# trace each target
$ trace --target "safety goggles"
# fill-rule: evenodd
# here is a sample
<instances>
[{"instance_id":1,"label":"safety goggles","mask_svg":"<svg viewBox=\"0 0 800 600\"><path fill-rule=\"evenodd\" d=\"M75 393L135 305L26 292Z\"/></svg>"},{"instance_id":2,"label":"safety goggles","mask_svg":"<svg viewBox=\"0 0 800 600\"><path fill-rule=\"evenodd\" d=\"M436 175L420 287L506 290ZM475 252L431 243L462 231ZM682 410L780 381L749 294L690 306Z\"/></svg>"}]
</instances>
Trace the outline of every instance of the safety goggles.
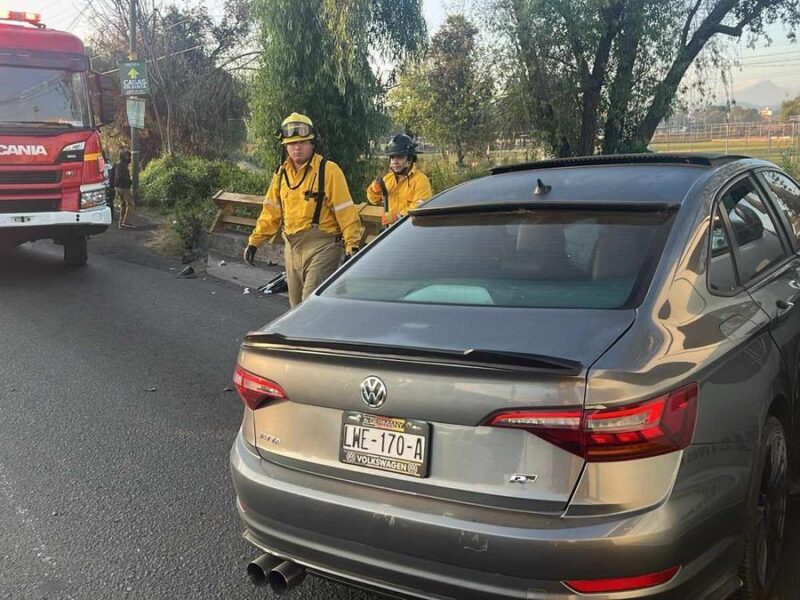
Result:
<instances>
[{"instance_id":1,"label":"safety goggles","mask_svg":"<svg viewBox=\"0 0 800 600\"><path fill-rule=\"evenodd\" d=\"M306 137L314 134L314 128L310 125L300 122L292 122L286 124L281 127L280 131L282 138L301 137Z\"/></svg>"}]
</instances>

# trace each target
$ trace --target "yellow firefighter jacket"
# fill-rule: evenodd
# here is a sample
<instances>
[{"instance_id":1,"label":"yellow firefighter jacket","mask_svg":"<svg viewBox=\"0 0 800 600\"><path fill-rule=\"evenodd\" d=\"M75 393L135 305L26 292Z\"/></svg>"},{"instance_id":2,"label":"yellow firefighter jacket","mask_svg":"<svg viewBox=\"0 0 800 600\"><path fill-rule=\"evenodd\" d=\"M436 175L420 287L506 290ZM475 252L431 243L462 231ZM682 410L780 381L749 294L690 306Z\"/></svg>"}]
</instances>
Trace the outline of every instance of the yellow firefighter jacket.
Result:
<instances>
[{"instance_id":1,"label":"yellow firefighter jacket","mask_svg":"<svg viewBox=\"0 0 800 600\"><path fill-rule=\"evenodd\" d=\"M402 216L408 214L409 210L419 207L425 201L431 198L432 190L428 177L417 169L413 164L407 175L399 176L390 171L382 178L388 194L389 202L389 213L384 220L390 223ZM367 189L367 197L370 203L378 205L382 204L383 200L382 190L376 180Z\"/></svg>"},{"instance_id":2,"label":"yellow firefighter jacket","mask_svg":"<svg viewBox=\"0 0 800 600\"><path fill-rule=\"evenodd\" d=\"M307 164L296 171L290 159L286 160L275 174L265 197L261 214L255 228L248 241L250 245L259 246L282 229L288 235L309 229L312 225L317 200L319 169L322 157L315 153ZM326 161L324 198L319 215L319 230L324 232L343 237L346 250L358 249L361 233L360 217L352 200L345 177L340 167L331 161Z\"/></svg>"}]
</instances>

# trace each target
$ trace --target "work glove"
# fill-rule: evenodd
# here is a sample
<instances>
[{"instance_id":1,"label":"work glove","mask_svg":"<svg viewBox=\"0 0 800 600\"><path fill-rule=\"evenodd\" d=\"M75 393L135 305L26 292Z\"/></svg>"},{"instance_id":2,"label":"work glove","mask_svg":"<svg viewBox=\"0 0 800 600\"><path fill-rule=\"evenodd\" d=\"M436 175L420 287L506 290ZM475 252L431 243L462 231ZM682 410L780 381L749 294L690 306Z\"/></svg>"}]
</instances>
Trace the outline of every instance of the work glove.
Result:
<instances>
[{"instance_id":1,"label":"work glove","mask_svg":"<svg viewBox=\"0 0 800 600\"><path fill-rule=\"evenodd\" d=\"M257 247L253 245L248 245L245 249L243 255L243 259L248 265L254 266L254 262L255 256L257 249Z\"/></svg>"},{"instance_id":2,"label":"work glove","mask_svg":"<svg viewBox=\"0 0 800 600\"><path fill-rule=\"evenodd\" d=\"M382 190L380 182L381 182L381 177L377 177L373 182L371 185L371 189L374 193L378 194L382 193Z\"/></svg>"},{"instance_id":3,"label":"work glove","mask_svg":"<svg viewBox=\"0 0 800 600\"><path fill-rule=\"evenodd\" d=\"M390 211L389 213L385 212L382 216L382 224L385 226L391 225L400 219L400 215L396 213Z\"/></svg>"},{"instance_id":4,"label":"work glove","mask_svg":"<svg viewBox=\"0 0 800 600\"><path fill-rule=\"evenodd\" d=\"M344 262L345 263L351 259L358 252L358 248L351 248L345 251Z\"/></svg>"}]
</instances>

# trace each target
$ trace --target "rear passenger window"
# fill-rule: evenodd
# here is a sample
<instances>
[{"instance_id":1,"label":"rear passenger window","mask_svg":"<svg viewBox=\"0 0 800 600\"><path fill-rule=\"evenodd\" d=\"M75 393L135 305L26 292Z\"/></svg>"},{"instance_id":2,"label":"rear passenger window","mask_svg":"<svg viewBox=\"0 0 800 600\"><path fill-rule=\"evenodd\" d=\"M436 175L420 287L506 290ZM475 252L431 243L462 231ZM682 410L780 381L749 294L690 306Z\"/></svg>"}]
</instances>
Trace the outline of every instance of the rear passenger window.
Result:
<instances>
[{"instance_id":1,"label":"rear passenger window","mask_svg":"<svg viewBox=\"0 0 800 600\"><path fill-rule=\"evenodd\" d=\"M776 206L783 212L789 224L796 239L800 243L800 187L784 174L772 171L762 173Z\"/></svg>"},{"instance_id":2,"label":"rear passenger window","mask_svg":"<svg viewBox=\"0 0 800 600\"><path fill-rule=\"evenodd\" d=\"M729 240L718 208L714 216L711 232L711 240L710 261L708 273L708 283L711 290L725 294L735 291L737 283Z\"/></svg>"},{"instance_id":3,"label":"rear passenger window","mask_svg":"<svg viewBox=\"0 0 800 600\"><path fill-rule=\"evenodd\" d=\"M744 179L733 185L722 197L720 207L727 215L733 235L733 242L739 250L736 259L741 281L744 285L782 260L785 255L776 224L767 209L764 202L750 179Z\"/></svg>"}]
</instances>

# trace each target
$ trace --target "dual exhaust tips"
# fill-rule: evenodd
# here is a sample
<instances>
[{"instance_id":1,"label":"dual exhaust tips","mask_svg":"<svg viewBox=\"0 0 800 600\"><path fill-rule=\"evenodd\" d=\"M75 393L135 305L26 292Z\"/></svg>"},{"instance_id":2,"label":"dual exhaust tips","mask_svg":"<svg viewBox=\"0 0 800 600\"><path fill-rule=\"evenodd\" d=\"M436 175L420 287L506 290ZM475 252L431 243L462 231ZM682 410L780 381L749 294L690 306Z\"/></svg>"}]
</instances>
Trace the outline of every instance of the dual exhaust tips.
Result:
<instances>
[{"instance_id":1,"label":"dual exhaust tips","mask_svg":"<svg viewBox=\"0 0 800 600\"><path fill-rule=\"evenodd\" d=\"M254 586L259 587L269 585L274 594L281 595L298 586L304 579L306 575L306 568L291 561L279 558L266 552L248 564L247 569L248 578Z\"/></svg>"}]
</instances>

